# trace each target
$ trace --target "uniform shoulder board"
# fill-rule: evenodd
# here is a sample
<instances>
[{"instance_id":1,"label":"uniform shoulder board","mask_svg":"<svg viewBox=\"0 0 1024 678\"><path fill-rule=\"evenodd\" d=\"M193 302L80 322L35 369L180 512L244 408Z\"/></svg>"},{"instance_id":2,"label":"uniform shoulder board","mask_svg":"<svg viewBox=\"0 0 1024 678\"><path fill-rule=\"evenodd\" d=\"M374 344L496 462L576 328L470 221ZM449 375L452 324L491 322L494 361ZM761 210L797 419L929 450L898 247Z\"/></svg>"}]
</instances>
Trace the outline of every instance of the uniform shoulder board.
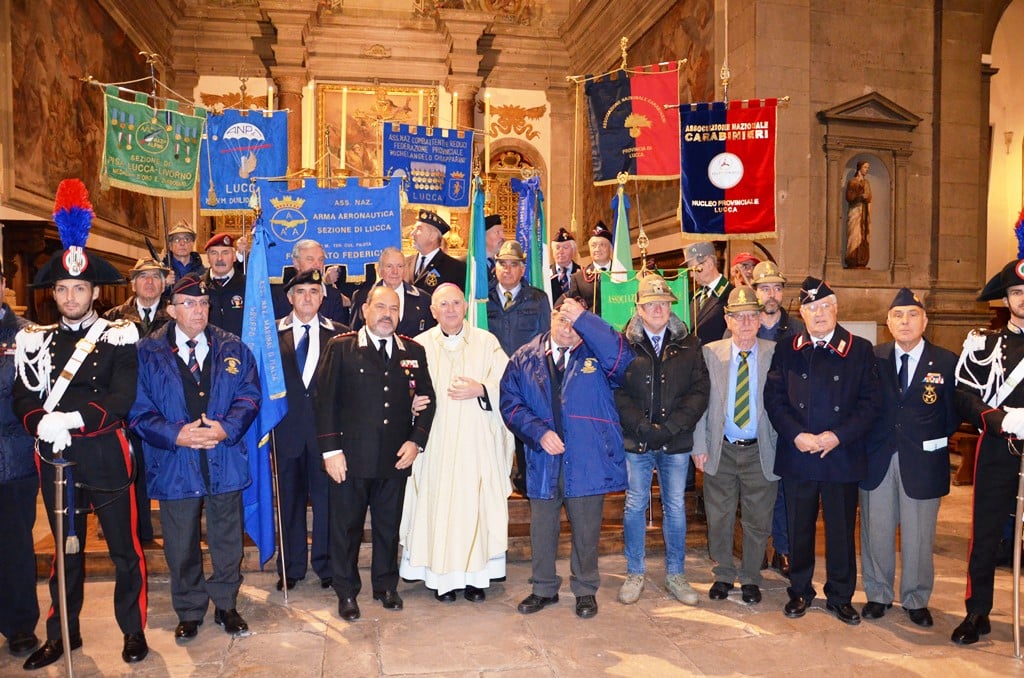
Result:
<instances>
[{"instance_id":1,"label":"uniform shoulder board","mask_svg":"<svg viewBox=\"0 0 1024 678\"><path fill-rule=\"evenodd\" d=\"M15 337L15 344L25 355L37 353L43 348L49 335L58 329L58 324L44 325L39 325L34 323L30 323L19 330Z\"/></svg>"},{"instance_id":2,"label":"uniform shoulder board","mask_svg":"<svg viewBox=\"0 0 1024 678\"><path fill-rule=\"evenodd\" d=\"M113 345L118 346L133 344L137 342L139 338L138 329L134 323L125 319L121 319L110 322L108 327L101 336L101 340Z\"/></svg>"}]
</instances>

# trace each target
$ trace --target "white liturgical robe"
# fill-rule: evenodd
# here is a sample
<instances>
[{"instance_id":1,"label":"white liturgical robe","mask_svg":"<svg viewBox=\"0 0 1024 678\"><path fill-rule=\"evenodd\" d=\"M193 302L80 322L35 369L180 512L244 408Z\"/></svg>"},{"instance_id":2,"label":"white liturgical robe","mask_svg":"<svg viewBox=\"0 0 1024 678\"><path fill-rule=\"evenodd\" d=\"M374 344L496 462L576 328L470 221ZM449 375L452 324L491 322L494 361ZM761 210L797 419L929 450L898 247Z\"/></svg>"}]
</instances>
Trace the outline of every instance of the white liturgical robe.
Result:
<instances>
[{"instance_id":1,"label":"white liturgical robe","mask_svg":"<svg viewBox=\"0 0 1024 678\"><path fill-rule=\"evenodd\" d=\"M499 413L499 385L508 359L495 336L466 324L458 335L446 336L438 325L415 338L426 350L429 371L437 394L436 412L426 449L415 460L406 490L400 535L403 551L400 573L406 580L420 580L439 594L469 586L488 588L490 580L505 577L505 558L508 542L508 497L511 492L510 474L515 444ZM480 397L457 401L447 396L448 387L459 377L468 377L484 385L491 409Z\"/></svg>"}]
</instances>

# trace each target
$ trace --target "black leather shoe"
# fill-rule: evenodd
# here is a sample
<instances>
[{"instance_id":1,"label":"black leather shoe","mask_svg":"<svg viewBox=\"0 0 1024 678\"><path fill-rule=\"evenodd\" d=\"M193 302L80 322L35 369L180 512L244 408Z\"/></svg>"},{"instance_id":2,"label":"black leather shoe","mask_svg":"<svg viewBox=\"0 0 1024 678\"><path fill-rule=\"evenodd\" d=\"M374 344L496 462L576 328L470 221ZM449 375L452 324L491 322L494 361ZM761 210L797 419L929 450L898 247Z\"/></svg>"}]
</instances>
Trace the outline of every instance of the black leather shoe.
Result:
<instances>
[{"instance_id":1,"label":"black leather shoe","mask_svg":"<svg viewBox=\"0 0 1024 678\"><path fill-rule=\"evenodd\" d=\"M892 603L886 604L870 601L864 605L861 611L862 617L866 619L879 619L885 616L886 610L892 607Z\"/></svg>"},{"instance_id":2,"label":"black leather shoe","mask_svg":"<svg viewBox=\"0 0 1024 678\"><path fill-rule=\"evenodd\" d=\"M55 640L48 640L34 652L30 655L23 665L24 670L33 670L45 667L59 660L62 656L64 651L62 640L59 639ZM79 649L82 645L81 635L72 637L70 645L72 650Z\"/></svg>"},{"instance_id":3,"label":"black leather shoe","mask_svg":"<svg viewBox=\"0 0 1024 678\"><path fill-rule=\"evenodd\" d=\"M576 600L575 612L578 617L583 618L593 618L598 612L598 607L595 595L586 595L582 596L578 596Z\"/></svg>"},{"instance_id":4,"label":"black leather shoe","mask_svg":"<svg viewBox=\"0 0 1024 678\"><path fill-rule=\"evenodd\" d=\"M344 621L352 622L360 618L360 610L355 598L353 597L347 597L339 599L339 615Z\"/></svg>"},{"instance_id":5,"label":"black leather shoe","mask_svg":"<svg viewBox=\"0 0 1024 678\"><path fill-rule=\"evenodd\" d=\"M922 627L932 627L934 623L932 616L927 607L922 607L924 608L906 609L906 610L911 621L915 624Z\"/></svg>"},{"instance_id":6,"label":"black leather shoe","mask_svg":"<svg viewBox=\"0 0 1024 678\"><path fill-rule=\"evenodd\" d=\"M991 632L991 628L988 615L981 615L974 613L968 613L962 623L953 631L951 638L952 642L963 645L972 644L978 642L980 635L985 635Z\"/></svg>"},{"instance_id":7,"label":"black leather shoe","mask_svg":"<svg viewBox=\"0 0 1024 678\"><path fill-rule=\"evenodd\" d=\"M523 614L531 614L539 611L549 605L557 603L559 599L557 594L550 597L539 596L535 594L531 594L518 604L517 611Z\"/></svg>"},{"instance_id":8,"label":"black leather shoe","mask_svg":"<svg viewBox=\"0 0 1024 678\"><path fill-rule=\"evenodd\" d=\"M788 578L790 573L790 563L788 555L776 552L773 556L771 567L781 573L784 577Z\"/></svg>"},{"instance_id":9,"label":"black leather shoe","mask_svg":"<svg viewBox=\"0 0 1024 678\"><path fill-rule=\"evenodd\" d=\"M124 634L124 641L123 650L121 655L124 662L129 663L134 663L142 661L148 654L149 648L143 631Z\"/></svg>"},{"instance_id":10,"label":"black leather shoe","mask_svg":"<svg viewBox=\"0 0 1024 678\"><path fill-rule=\"evenodd\" d=\"M332 587L333 583L333 577L325 577L320 580L320 585L322 589L328 589Z\"/></svg>"},{"instance_id":11,"label":"black leather shoe","mask_svg":"<svg viewBox=\"0 0 1024 678\"><path fill-rule=\"evenodd\" d=\"M744 603L751 604L757 604L761 602L762 598L761 592L758 586L754 584L747 584L741 586L742 599Z\"/></svg>"},{"instance_id":12,"label":"black leather shoe","mask_svg":"<svg viewBox=\"0 0 1024 678\"><path fill-rule=\"evenodd\" d=\"M794 597L785 605L784 610L785 616L791 618L798 618L804 616L808 607L809 607L811 600L803 597Z\"/></svg>"},{"instance_id":13,"label":"black leather shoe","mask_svg":"<svg viewBox=\"0 0 1024 678\"><path fill-rule=\"evenodd\" d=\"M198 632L198 627L203 623L202 620L184 620L179 622L175 630L175 637L176 641L187 641L196 637Z\"/></svg>"},{"instance_id":14,"label":"black leather shoe","mask_svg":"<svg viewBox=\"0 0 1024 678\"><path fill-rule=\"evenodd\" d=\"M298 579L288 577L288 578L283 579L279 577L279 578L276 584L276 588L278 591L282 591L286 585L288 590L292 590L297 586Z\"/></svg>"},{"instance_id":15,"label":"black leather shoe","mask_svg":"<svg viewBox=\"0 0 1024 678\"><path fill-rule=\"evenodd\" d=\"M8 640L8 648L10 653L15 656L22 656L27 654L36 648L39 643L37 636L31 632L16 632Z\"/></svg>"},{"instance_id":16,"label":"black leather shoe","mask_svg":"<svg viewBox=\"0 0 1024 678\"><path fill-rule=\"evenodd\" d=\"M861 620L859 615L850 603L837 604L827 603L825 608L834 613L839 620L849 625L858 625Z\"/></svg>"},{"instance_id":17,"label":"black leather shoe","mask_svg":"<svg viewBox=\"0 0 1024 678\"><path fill-rule=\"evenodd\" d=\"M467 601L474 602L483 602L486 598L486 594L485 590L474 586L467 585L464 592L464 596Z\"/></svg>"},{"instance_id":18,"label":"black leather shoe","mask_svg":"<svg viewBox=\"0 0 1024 678\"><path fill-rule=\"evenodd\" d=\"M223 610L219 609L215 610L214 620L216 624L222 626L226 632L232 635L248 634L249 628L247 624L235 608L228 610Z\"/></svg>"},{"instance_id":19,"label":"black leather shoe","mask_svg":"<svg viewBox=\"0 0 1024 678\"><path fill-rule=\"evenodd\" d=\"M442 594L435 591L434 596L437 601L444 603L454 603L457 598L457 593L455 590L451 590Z\"/></svg>"},{"instance_id":20,"label":"black leather shoe","mask_svg":"<svg viewBox=\"0 0 1024 678\"><path fill-rule=\"evenodd\" d=\"M387 590L389 591L374 592L373 597L376 600L380 601L385 609L394 610L399 610L403 609L403 600L395 590Z\"/></svg>"},{"instance_id":21,"label":"black leather shoe","mask_svg":"<svg viewBox=\"0 0 1024 678\"><path fill-rule=\"evenodd\" d=\"M729 592L734 588L734 584L720 581L715 581L709 589L709 598L712 600L725 600L728 596Z\"/></svg>"}]
</instances>

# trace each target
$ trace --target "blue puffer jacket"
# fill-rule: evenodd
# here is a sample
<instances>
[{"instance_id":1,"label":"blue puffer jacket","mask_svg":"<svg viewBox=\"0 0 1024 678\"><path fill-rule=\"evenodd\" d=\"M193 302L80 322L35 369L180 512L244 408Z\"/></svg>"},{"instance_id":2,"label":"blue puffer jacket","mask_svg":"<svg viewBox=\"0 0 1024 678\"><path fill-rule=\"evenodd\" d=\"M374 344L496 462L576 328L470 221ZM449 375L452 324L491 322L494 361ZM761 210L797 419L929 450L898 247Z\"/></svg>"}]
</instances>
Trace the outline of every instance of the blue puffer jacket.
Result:
<instances>
[{"instance_id":1,"label":"blue puffer jacket","mask_svg":"<svg viewBox=\"0 0 1024 678\"><path fill-rule=\"evenodd\" d=\"M527 461L527 492L531 499L553 499L560 473L564 473L564 497L578 497L595 495L626 489L627 481L622 432L612 390L619 386L635 354L624 337L596 315L586 311L573 325L583 341L570 355L570 360L563 376L560 404L565 453L561 455L549 455L540 445L541 436L555 428L552 406L551 376L548 365L550 333L540 334L513 354L501 382L501 413L510 430L525 442Z\"/></svg>"},{"instance_id":2,"label":"blue puffer jacket","mask_svg":"<svg viewBox=\"0 0 1024 678\"><path fill-rule=\"evenodd\" d=\"M12 410L12 392L14 381L17 377L14 361L15 337L20 328L26 325L27 321L17 316L7 304L3 304L3 317L0 321L0 482L7 482L38 475L34 457L34 439L27 432Z\"/></svg>"},{"instance_id":3,"label":"blue puffer jacket","mask_svg":"<svg viewBox=\"0 0 1024 678\"><path fill-rule=\"evenodd\" d=\"M178 357L173 340L176 323L170 322L138 343L139 369L137 398L129 416L130 427L142 438L146 464L147 485L151 498L163 500L188 498L226 493L243 489L251 483L244 435L258 412L261 396L255 361L249 349L239 338L212 325L205 331L211 348L207 364L212 368L210 394L206 414L207 418L220 421L228 437L206 453L210 480L209 493L205 487L200 467L201 454L199 450L176 446L175 441L182 427L191 421L184 398L181 371L177 365Z\"/></svg>"}]
</instances>

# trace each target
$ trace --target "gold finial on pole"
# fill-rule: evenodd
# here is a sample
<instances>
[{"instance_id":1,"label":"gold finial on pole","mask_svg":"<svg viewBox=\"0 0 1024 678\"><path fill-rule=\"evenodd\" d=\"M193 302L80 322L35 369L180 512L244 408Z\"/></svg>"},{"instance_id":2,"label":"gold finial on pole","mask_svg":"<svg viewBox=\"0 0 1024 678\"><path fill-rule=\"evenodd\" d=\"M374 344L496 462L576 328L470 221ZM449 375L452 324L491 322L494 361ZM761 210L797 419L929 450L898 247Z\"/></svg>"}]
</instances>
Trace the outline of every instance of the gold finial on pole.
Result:
<instances>
[{"instance_id":1,"label":"gold finial on pole","mask_svg":"<svg viewBox=\"0 0 1024 678\"><path fill-rule=\"evenodd\" d=\"M621 69L625 70L627 65L627 47L629 41L627 37L624 36L620 38L621 62Z\"/></svg>"}]
</instances>

